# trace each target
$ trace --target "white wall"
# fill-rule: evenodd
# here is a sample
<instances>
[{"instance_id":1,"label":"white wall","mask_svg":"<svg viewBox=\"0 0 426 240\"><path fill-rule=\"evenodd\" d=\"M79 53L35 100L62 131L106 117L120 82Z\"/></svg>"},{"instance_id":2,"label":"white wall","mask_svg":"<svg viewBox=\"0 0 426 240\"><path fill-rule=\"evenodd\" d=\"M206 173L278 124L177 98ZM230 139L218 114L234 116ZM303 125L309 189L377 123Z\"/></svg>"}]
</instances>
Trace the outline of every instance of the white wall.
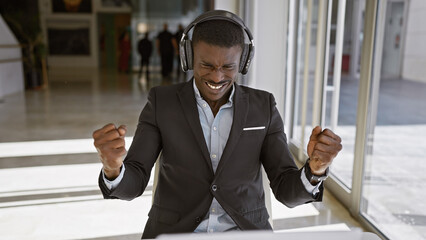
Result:
<instances>
[{"instance_id":1,"label":"white wall","mask_svg":"<svg viewBox=\"0 0 426 240\"><path fill-rule=\"evenodd\" d=\"M405 79L414 80L419 81L426 82L426 30L425 26L426 18L426 1L422 0L411 0L409 3L408 15L406 20L407 22L407 27L406 31L403 57L402 76Z\"/></svg>"},{"instance_id":2,"label":"white wall","mask_svg":"<svg viewBox=\"0 0 426 240\"><path fill-rule=\"evenodd\" d=\"M19 43L16 39L13 34L10 30L2 17L0 15L0 99L7 95L22 91L24 90L23 68L21 59L22 55Z\"/></svg>"},{"instance_id":3,"label":"white wall","mask_svg":"<svg viewBox=\"0 0 426 240\"><path fill-rule=\"evenodd\" d=\"M253 34L255 45L255 56L250 70L249 85L256 88L265 90L272 93L276 100L278 109L283 116L284 110L285 84L286 52L286 41L288 10L287 12L288 1L278 0L259 1L251 0L250 12L249 14L254 19L249 27Z\"/></svg>"}]
</instances>

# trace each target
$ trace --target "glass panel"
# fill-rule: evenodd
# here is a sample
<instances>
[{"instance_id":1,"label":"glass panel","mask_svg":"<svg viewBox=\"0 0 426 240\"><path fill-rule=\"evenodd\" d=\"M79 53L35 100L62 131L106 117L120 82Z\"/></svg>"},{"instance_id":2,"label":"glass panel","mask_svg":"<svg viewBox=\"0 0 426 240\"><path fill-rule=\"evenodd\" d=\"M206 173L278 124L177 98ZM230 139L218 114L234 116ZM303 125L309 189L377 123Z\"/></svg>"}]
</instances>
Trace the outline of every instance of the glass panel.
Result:
<instances>
[{"instance_id":1,"label":"glass panel","mask_svg":"<svg viewBox=\"0 0 426 240\"><path fill-rule=\"evenodd\" d=\"M426 196L425 185L426 179L425 168L426 143L425 139L426 127L426 113L425 109L426 97L426 78L424 66L426 59L426 31L417 31L424 28L423 24L426 19L425 9L420 11L420 2L411 1L407 16L409 17L404 31L404 8L407 7L406 2L394 2L388 2L386 16L383 49L382 69L377 106L373 106L371 122L374 128L368 137L369 141L365 166L361 207L362 214L390 239L401 240L409 239L414 240L426 239ZM406 38L403 51L401 38ZM389 55L396 59L387 59Z\"/></svg>"},{"instance_id":2,"label":"glass panel","mask_svg":"<svg viewBox=\"0 0 426 240\"><path fill-rule=\"evenodd\" d=\"M342 139L343 148L334 162L331 167L331 173L348 188L351 189L352 183L352 176L354 156L354 151L356 127L356 118L358 98L359 80L359 58L362 47L362 29L365 5L365 0L359 1L347 1L345 12L345 19L343 37L342 62L340 71L341 73L341 79L335 79L340 82L340 90L336 89L339 85L334 82L334 64L336 41L335 42L338 10L338 1L333 1L330 42L329 67L329 73L327 82L326 93L324 126L333 129ZM332 100L333 97L338 97L338 104L333 107ZM333 119L332 110L338 112L333 116L338 119ZM339 93L339 97L333 95ZM354 60L356 64L351 64Z\"/></svg>"},{"instance_id":3,"label":"glass panel","mask_svg":"<svg viewBox=\"0 0 426 240\"><path fill-rule=\"evenodd\" d=\"M297 60L295 84L295 97L294 102L295 104L293 118L294 116L293 133L292 139L300 144L303 137L305 146L300 146L305 150L307 142L309 139L310 133L312 129L311 122L312 124L312 103L315 69L316 37L318 18L318 1L313 1L311 18L310 44L306 47L306 34L308 15L308 1L305 0L300 3L299 14L299 23L297 43ZM303 99L304 93L304 73L306 67L308 72L307 85L307 90L306 99ZM305 118L306 130L302 137L302 129L301 127L303 118ZM302 112L303 104L306 104L306 116L304 117ZM308 61L305 61L305 51L309 50Z\"/></svg>"}]
</instances>

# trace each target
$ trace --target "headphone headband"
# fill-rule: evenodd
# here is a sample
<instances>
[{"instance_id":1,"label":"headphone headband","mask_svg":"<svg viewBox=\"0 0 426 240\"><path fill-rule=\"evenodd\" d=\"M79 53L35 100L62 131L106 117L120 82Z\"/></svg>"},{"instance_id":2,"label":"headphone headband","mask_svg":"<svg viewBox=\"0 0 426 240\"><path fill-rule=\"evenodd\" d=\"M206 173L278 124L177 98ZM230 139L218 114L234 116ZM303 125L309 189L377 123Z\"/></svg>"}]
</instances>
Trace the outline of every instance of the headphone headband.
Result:
<instances>
[{"instance_id":1,"label":"headphone headband","mask_svg":"<svg viewBox=\"0 0 426 240\"><path fill-rule=\"evenodd\" d=\"M214 10L205 13L201 15L188 25L183 32L182 37L180 41L180 48L181 64L182 68L185 72L193 67L192 64L192 44L188 37L188 32L194 27L198 24L204 22L214 20L225 20L233 23L241 27L247 35L249 39L250 43L245 45L240 61L240 66L239 70L242 74L246 74L248 70L252 58L254 54L254 41L252 35L250 31L245 25L242 19L236 15L230 12L222 10Z\"/></svg>"},{"instance_id":2,"label":"headphone headband","mask_svg":"<svg viewBox=\"0 0 426 240\"><path fill-rule=\"evenodd\" d=\"M250 42L253 42L253 38L251 33L249 29L244 24L243 20L236 15L230 12L222 10L212 10L214 11L210 11L203 14L198 17L186 27L183 33L186 36L189 31L198 24L206 21L215 20L224 20L232 22L241 27L246 33L249 38Z\"/></svg>"}]
</instances>

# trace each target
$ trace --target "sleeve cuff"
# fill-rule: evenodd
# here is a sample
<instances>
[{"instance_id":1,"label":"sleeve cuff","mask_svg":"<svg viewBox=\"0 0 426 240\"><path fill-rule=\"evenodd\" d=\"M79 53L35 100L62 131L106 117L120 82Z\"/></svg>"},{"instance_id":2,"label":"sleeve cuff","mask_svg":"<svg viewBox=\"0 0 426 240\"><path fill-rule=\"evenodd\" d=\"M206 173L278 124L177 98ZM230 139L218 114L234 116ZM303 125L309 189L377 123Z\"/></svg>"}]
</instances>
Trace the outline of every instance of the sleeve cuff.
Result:
<instances>
[{"instance_id":1,"label":"sleeve cuff","mask_svg":"<svg viewBox=\"0 0 426 240\"><path fill-rule=\"evenodd\" d=\"M118 186L122 179L124 175L125 167L124 163L123 163L121 168L119 176L113 180L111 181L106 178L104 172L103 168L102 170L102 174L103 180L105 184L109 190L113 190Z\"/></svg>"},{"instance_id":2,"label":"sleeve cuff","mask_svg":"<svg viewBox=\"0 0 426 240\"><path fill-rule=\"evenodd\" d=\"M320 192L319 187L321 185L322 181L320 181L317 185L313 186L308 180L306 176L304 166L301 172L301 176L300 177L302 182L305 187L306 190L314 196L318 193Z\"/></svg>"}]
</instances>

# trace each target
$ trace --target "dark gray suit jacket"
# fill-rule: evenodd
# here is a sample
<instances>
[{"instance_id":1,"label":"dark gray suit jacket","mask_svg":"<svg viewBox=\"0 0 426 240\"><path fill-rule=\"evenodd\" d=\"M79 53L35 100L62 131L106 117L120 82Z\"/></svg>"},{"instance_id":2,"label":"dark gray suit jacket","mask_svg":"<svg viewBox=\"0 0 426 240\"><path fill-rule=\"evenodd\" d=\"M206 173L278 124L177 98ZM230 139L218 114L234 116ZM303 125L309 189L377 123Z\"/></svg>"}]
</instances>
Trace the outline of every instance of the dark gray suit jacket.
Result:
<instances>
[{"instance_id":1,"label":"dark gray suit jacket","mask_svg":"<svg viewBox=\"0 0 426 240\"><path fill-rule=\"evenodd\" d=\"M235 84L234 107L234 117L231 132L215 175L212 166L199 118L192 81L180 84L152 88L149 94L148 101L141 114L133 142L124 161L126 168L124 176L117 188L112 191L108 190L100 175L99 184L105 198L117 198L129 200L139 196L144 192L150 177L151 170L159 154L162 150L158 183L148 221L145 227L143 238L153 238L162 233L193 232L208 211L214 196L220 204L242 230L257 229L272 229L267 220L269 216L265 207L264 192L262 181L261 164L265 167L275 197L281 202L290 207L322 199L322 191L314 197L307 192L300 178L301 172L295 164L288 149L282 120L275 106L275 101L272 94ZM242 128L265 126L265 129L246 131Z\"/></svg>"}]
</instances>

